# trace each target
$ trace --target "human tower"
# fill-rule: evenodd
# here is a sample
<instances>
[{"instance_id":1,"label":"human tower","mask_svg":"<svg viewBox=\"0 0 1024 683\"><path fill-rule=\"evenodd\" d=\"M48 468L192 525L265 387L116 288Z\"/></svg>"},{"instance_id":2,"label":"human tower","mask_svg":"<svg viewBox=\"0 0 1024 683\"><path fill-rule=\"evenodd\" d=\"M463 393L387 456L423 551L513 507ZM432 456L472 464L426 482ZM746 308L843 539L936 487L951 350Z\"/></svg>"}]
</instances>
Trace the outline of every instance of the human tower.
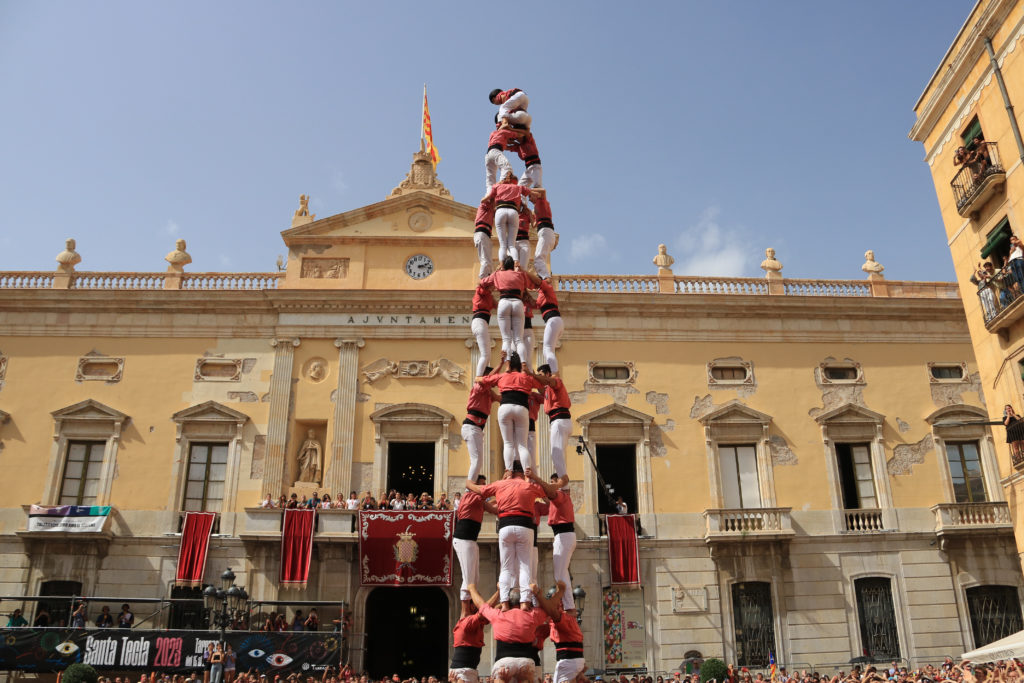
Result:
<instances>
[{"instance_id":1,"label":"human tower","mask_svg":"<svg viewBox=\"0 0 1024 683\"><path fill-rule=\"evenodd\" d=\"M481 353L461 432L471 458L465 493L456 512L454 547L462 569L461 616L454 629L454 654L449 673L450 683L476 683L486 624L491 626L496 647L491 677L499 683L534 683L544 640L551 637L557 654L554 683L573 681L584 672L583 644L571 588L569 565L576 544L573 503L569 494L565 450L572 427L569 395L559 376L555 349L563 328L556 293L551 285L548 258L557 241L546 191L541 185L542 169L536 142L532 134L527 95L521 89L493 90L488 97L498 108L485 159L486 189L476 216L474 238L480 262L480 280L473 297L472 331ZM477 540L485 511L498 517L500 568L498 590L488 601L479 594L479 552ZM484 427L495 402L499 404L497 417L503 442L504 475L489 485L480 471ZM537 528L545 514L554 534L553 553L555 592L548 597L537 588ZM555 472L547 482L537 475L535 422L542 406L550 420L550 450ZM543 362L534 371L531 354L533 346L532 313L538 307L545 322L542 347ZM495 308L502 342L501 362L490 368L489 321ZM516 178L505 152L515 152L526 165L521 178ZM528 269L530 227L538 231L532 274ZM497 230L499 270L492 272L492 234Z\"/></svg>"}]
</instances>

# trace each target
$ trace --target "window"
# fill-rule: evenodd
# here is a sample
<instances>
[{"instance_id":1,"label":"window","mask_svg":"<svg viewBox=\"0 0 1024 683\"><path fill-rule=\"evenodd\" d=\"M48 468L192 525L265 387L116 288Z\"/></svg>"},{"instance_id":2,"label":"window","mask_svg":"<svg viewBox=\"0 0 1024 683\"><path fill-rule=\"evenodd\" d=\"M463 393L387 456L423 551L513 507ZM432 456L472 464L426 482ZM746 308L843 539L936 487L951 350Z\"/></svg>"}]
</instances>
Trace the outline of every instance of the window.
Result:
<instances>
[{"instance_id":1,"label":"window","mask_svg":"<svg viewBox=\"0 0 1024 683\"><path fill-rule=\"evenodd\" d=\"M721 381L741 381L746 379L747 373L745 368L736 366L716 366L711 368L711 374L714 379Z\"/></svg>"},{"instance_id":2,"label":"window","mask_svg":"<svg viewBox=\"0 0 1024 683\"><path fill-rule=\"evenodd\" d=\"M735 358L717 359L707 363L708 383L710 388L719 385L754 384L753 369L753 363Z\"/></svg>"},{"instance_id":3,"label":"window","mask_svg":"<svg viewBox=\"0 0 1024 683\"><path fill-rule=\"evenodd\" d=\"M204 607L202 590L207 586L201 587L172 586L170 596L171 600L187 600L187 602L172 602L170 607L168 629L180 629L195 630L208 628L207 612Z\"/></svg>"},{"instance_id":4,"label":"window","mask_svg":"<svg viewBox=\"0 0 1024 683\"><path fill-rule=\"evenodd\" d=\"M778 653L775 643L774 622L771 595L771 585L766 582L744 582L732 584L733 611L735 630L736 658L739 666L768 667L771 657Z\"/></svg>"},{"instance_id":5,"label":"window","mask_svg":"<svg viewBox=\"0 0 1024 683\"><path fill-rule=\"evenodd\" d=\"M616 514L617 510L612 502L621 496L627 507L627 513L637 513L636 445L631 444L599 444L595 446L597 466L601 479L611 489L609 497L598 490L598 514Z\"/></svg>"},{"instance_id":6,"label":"window","mask_svg":"<svg viewBox=\"0 0 1024 683\"><path fill-rule=\"evenodd\" d=\"M963 145L969 149L973 149L975 145L975 140L979 138L984 140L981 124L978 118L975 116L961 134L961 138Z\"/></svg>"},{"instance_id":7,"label":"window","mask_svg":"<svg viewBox=\"0 0 1024 683\"><path fill-rule=\"evenodd\" d=\"M831 381L855 381L858 377L858 373L856 368L848 366L828 366L824 367L824 377Z\"/></svg>"},{"instance_id":8,"label":"window","mask_svg":"<svg viewBox=\"0 0 1024 683\"><path fill-rule=\"evenodd\" d=\"M756 445L722 445L718 447L723 494L723 503L726 508L762 508L757 464Z\"/></svg>"},{"instance_id":9,"label":"window","mask_svg":"<svg viewBox=\"0 0 1024 683\"><path fill-rule=\"evenodd\" d=\"M190 448L183 511L196 511L219 512L222 510L228 454L228 443L191 443Z\"/></svg>"},{"instance_id":10,"label":"window","mask_svg":"<svg viewBox=\"0 0 1024 683\"><path fill-rule=\"evenodd\" d=\"M978 442L946 442L946 453L953 485L955 499L956 503L979 502L986 502L987 498L978 446Z\"/></svg>"},{"instance_id":11,"label":"window","mask_svg":"<svg viewBox=\"0 0 1024 683\"><path fill-rule=\"evenodd\" d=\"M982 259L987 259L992 262L994 267L1000 268L1007 262L1011 248L1009 240L1013 233L1007 217L1001 221L987 234L986 241L981 250L980 255Z\"/></svg>"},{"instance_id":12,"label":"window","mask_svg":"<svg viewBox=\"0 0 1024 683\"><path fill-rule=\"evenodd\" d=\"M975 648L981 647L1024 629L1018 592L1015 586L988 585L968 588L966 594Z\"/></svg>"},{"instance_id":13,"label":"window","mask_svg":"<svg viewBox=\"0 0 1024 683\"><path fill-rule=\"evenodd\" d=\"M932 381L962 381L967 377L965 363L928 363L929 371Z\"/></svg>"},{"instance_id":14,"label":"window","mask_svg":"<svg viewBox=\"0 0 1024 683\"><path fill-rule=\"evenodd\" d=\"M602 363L600 364L592 364L590 369L592 379L596 381L603 381L626 382L630 380L632 375L631 368L627 363Z\"/></svg>"},{"instance_id":15,"label":"window","mask_svg":"<svg viewBox=\"0 0 1024 683\"><path fill-rule=\"evenodd\" d=\"M39 596L55 596L55 600L39 601L36 610L36 620L45 609L49 616L48 625L52 627L67 626L70 618L70 598L74 596L81 596L82 590L82 583L75 581L56 580L44 582L40 585Z\"/></svg>"},{"instance_id":16,"label":"window","mask_svg":"<svg viewBox=\"0 0 1024 683\"><path fill-rule=\"evenodd\" d=\"M96 500L105 448L105 442L75 442L68 443L68 453L66 458L59 501L59 505L94 505Z\"/></svg>"},{"instance_id":17,"label":"window","mask_svg":"<svg viewBox=\"0 0 1024 683\"><path fill-rule=\"evenodd\" d=\"M878 507L878 502L871 464L870 446L866 444L850 444L836 443L835 449L839 473L843 507L847 509L869 509Z\"/></svg>"},{"instance_id":18,"label":"window","mask_svg":"<svg viewBox=\"0 0 1024 683\"><path fill-rule=\"evenodd\" d=\"M891 579L887 577L867 577L854 581L861 638L862 654L872 658L876 661L885 660L895 660L900 658L900 647L891 587Z\"/></svg>"},{"instance_id":19,"label":"window","mask_svg":"<svg viewBox=\"0 0 1024 683\"><path fill-rule=\"evenodd\" d=\"M435 446L434 442L388 442L387 487L388 491L394 489L404 497L411 493L418 498L423 492L434 493L434 466Z\"/></svg>"}]
</instances>

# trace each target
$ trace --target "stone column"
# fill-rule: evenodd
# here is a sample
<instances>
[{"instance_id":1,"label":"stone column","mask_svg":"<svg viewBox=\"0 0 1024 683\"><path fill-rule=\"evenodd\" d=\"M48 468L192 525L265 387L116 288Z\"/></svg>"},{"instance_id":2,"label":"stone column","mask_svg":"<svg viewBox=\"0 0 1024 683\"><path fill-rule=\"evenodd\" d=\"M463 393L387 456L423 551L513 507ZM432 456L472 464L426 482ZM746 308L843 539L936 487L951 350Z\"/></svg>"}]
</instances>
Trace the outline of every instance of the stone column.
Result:
<instances>
[{"instance_id":1,"label":"stone column","mask_svg":"<svg viewBox=\"0 0 1024 683\"><path fill-rule=\"evenodd\" d=\"M301 343L299 338L272 339L271 344L275 349L274 365L270 385L270 405L267 432L266 452L261 496L270 493L275 499L282 494L285 486L286 458L285 450L289 428L294 350Z\"/></svg>"},{"instance_id":2,"label":"stone column","mask_svg":"<svg viewBox=\"0 0 1024 683\"><path fill-rule=\"evenodd\" d=\"M334 343L339 350L338 381L334 399L333 426L330 448L331 457L327 467L324 483L325 490L336 492L346 497L352 486L352 466L354 447L355 408L358 386L359 349L366 345L362 338L350 339L337 338Z\"/></svg>"},{"instance_id":3,"label":"stone column","mask_svg":"<svg viewBox=\"0 0 1024 683\"><path fill-rule=\"evenodd\" d=\"M492 422L497 419L492 412L492 416L487 419L483 433L483 449L481 454L480 473L486 477L488 482L492 481L490 477L491 467L491 428ZM475 338L471 337L465 341L466 346L471 349L470 368L470 372L471 382L476 380L475 372L480 358L480 353ZM457 421L461 424L461 420Z\"/></svg>"},{"instance_id":4,"label":"stone column","mask_svg":"<svg viewBox=\"0 0 1024 683\"><path fill-rule=\"evenodd\" d=\"M546 482L554 471L551 456L550 433L550 422L548 417L542 408L536 421L536 445L537 443L536 455L537 461L535 465L539 476ZM566 459L568 462L568 456L566 453Z\"/></svg>"}]
</instances>

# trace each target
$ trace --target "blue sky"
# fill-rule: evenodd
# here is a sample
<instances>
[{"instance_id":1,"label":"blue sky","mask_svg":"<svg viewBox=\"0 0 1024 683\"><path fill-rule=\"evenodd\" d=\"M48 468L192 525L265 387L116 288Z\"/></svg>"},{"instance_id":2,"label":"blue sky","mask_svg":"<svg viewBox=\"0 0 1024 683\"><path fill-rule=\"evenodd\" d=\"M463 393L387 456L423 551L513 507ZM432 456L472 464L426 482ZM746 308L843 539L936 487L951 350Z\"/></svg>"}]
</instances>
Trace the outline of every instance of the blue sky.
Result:
<instances>
[{"instance_id":1,"label":"blue sky","mask_svg":"<svg viewBox=\"0 0 1024 683\"><path fill-rule=\"evenodd\" d=\"M312 195L311 208L320 218L381 200L403 178L418 143L421 90L427 82L436 141L443 158L437 172L457 200L474 205L484 193L483 158L494 111L485 96L494 86L526 89L561 244L553 256L554 272L645 274L660 242L667 243L679 274L758 275L764 248L774 245L789 277L860 278L864 250L871 248L892 279L947 280L954 278L933 187L920 144L907 139L915 102L974 3L963 0L836 2L805 1L480 3L476 2L0 2L0 218L0 270L51 270L66 237L77 237L83 270L161 270L176 237L187 238L194 270L272 270L299 193Z\"/></svg>"}]
</instances>

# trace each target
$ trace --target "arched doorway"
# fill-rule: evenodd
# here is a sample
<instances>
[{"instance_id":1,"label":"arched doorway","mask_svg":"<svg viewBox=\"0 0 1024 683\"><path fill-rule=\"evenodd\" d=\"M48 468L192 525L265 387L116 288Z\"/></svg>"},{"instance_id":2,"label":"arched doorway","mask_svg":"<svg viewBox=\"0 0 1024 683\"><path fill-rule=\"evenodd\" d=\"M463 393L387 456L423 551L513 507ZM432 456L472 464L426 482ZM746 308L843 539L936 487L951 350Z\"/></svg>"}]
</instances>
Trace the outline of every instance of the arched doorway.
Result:
<instances>
[{"instance_id":1,"label":"arched doorway","mask_svg":"<svg viewBox=\"0 0 1024 683\"><path fill-rule=\"evenodd\" d=\"M441 588L427 587L380 587L374 589L367 598L365 614L366 631L365 654L365 669L372 678L379 678L397 673L403 679L412 676L436 676L441 680L446 680L448 664L448 646L450 633L448 597Z\"/></svg>"}]
</instances>

